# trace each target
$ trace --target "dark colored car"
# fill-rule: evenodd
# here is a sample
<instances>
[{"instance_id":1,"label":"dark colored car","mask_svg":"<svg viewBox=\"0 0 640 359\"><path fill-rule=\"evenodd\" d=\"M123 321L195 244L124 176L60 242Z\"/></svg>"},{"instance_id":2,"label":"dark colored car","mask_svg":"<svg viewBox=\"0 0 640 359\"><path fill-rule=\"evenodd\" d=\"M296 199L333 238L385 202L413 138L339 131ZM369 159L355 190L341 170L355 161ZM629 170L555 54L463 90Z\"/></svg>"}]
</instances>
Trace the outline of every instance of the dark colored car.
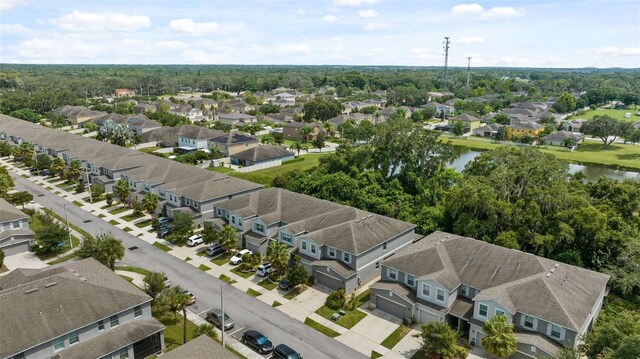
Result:
<instances>
[{"instance_id":1,"label":"dark colored car","mask_svg":"<svg viewBox=\"0 0 640 359\"><path fill-rule=\"evenodd\" d=\"M288 346L284 344L278 344L274 349L272 358L277 359L302 359L301 355L297 352Z\"/></svg>"},{"instance_id":2,"label":"dark colored car","mask_svg":"<svg viewBox=\"0 0 640 359\"><path fill-rule=\"evenodd\" d=\"M52 171L48 169L43 169L45 170L40 171L40 175L43 176L50 176L52 175Z\"/></svg>"},{"instance_id":3,"label":"dark colored car","mask_svg":"<svg viewBox=\"0 0 640 359\"><path fill-rule=\"evenodd\" d=\"M279 283L279 287L284 290L290 290L292 287L288 279L289 278L283 278Z\"/></svg>"},{"instance_id":4,"label":"dark colored car","mask_svg":"<svg viewBox=\"0 0 640 359\"><path fill-rule=\"evenodd\" d=\"M226 252L223 247L218 244L214 244L210 246L209 246L206 251L206 254L212 257L215 257L222 254Z\"/></svg>"},{"instance_id":5,"label":"dark colored car","mask_svg":"<svg viewBox=\"0 0 640 359\"><path fill-rule=\"evenodd\" d=\"M219 328L221 327L222 317L222 311L218 309L207 311L206 320ZM225 312L224 319L224 327L225 331L233 328L235 324L233 320Z\"/></svg>"},{"instance_id":6,"label":"dark colored car","mask_svg":"<svg viewBox=\"0 0 640 359\"><path fill-rule=\"evenodd\" d=\"M256 351L261 354L267 354L273 352L273 345L266 336L256 331L252 330L248 330L243 333L241 341L246 345L250 347Z\"/></svg>"}]
</instances>

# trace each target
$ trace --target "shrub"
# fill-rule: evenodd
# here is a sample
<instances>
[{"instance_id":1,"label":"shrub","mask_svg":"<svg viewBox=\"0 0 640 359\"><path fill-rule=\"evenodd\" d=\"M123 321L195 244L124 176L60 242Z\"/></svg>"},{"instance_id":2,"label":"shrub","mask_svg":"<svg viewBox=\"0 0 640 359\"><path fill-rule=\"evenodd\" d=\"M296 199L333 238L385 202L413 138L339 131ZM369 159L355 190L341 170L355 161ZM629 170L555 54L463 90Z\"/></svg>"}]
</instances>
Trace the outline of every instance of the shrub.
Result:
<instances>
[{"instance_id":1,"label":"shrub","mask_svg":"<svg viewBox=\"0 0 640 359\"><path fill-rule=\"evenodd\" d=\"M344 289L340 288L329 295L326 300L325 303L326 306L333 309L338 309L342 308L345 304L346 300L346 295Z\"/></svg>"}]
</instances>

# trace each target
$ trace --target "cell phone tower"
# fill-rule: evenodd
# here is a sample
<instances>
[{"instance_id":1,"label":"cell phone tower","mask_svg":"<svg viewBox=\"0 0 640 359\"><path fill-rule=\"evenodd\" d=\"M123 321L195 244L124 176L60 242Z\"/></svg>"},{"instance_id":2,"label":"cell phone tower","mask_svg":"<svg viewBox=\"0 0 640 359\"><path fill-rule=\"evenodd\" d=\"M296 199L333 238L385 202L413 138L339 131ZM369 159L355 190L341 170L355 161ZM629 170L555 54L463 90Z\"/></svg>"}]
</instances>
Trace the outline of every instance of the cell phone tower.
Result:
<instances>
[{"instance_id":1,"label":"cell phone tower","mask_svg":"<svg viewBox=\"0 0 640 359\"><path fill-rule=\"evenodd\" d=\"M444 64L443 77L444 90L447 90L448 81L448 73L447 75L448 67L448 59L450 42L449 37L444 37L444 41L443 44L445 60Z\"/></svg>"},{"instance_id":2,"label":"cell phone tower","mask_svg":"<svg viewBox=\"0 0 640 359\"><path fill-rule=\"evenodd\" d=\"M472 58L473 57L467 57L468 63L467 73L467 77L466 86L467 90L469 89L470 77L470 62Z\"/></svg>"}]
</instances>

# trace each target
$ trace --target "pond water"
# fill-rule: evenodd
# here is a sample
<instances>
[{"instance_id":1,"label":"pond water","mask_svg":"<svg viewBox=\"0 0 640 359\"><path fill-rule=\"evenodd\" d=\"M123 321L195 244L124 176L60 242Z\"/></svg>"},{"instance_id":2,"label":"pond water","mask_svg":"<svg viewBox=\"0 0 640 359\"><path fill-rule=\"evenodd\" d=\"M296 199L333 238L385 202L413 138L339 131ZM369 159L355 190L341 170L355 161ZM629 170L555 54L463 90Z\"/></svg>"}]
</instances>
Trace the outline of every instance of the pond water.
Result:
<instances>
[{"instance_id":1,"label":"pond water","mask_svg":"<svg viewBox=\"0 0 640 359\"><path fill-rule=\"evenodd\" d=\"M616 180L623 180L629 178L634 178L640 180L640 172L619 170L603 166L593 165L573 164L569 164L569 173L575 173L581 170L586 177L586 181L597 181L602 176L607 176ZM451 163L450 167L454 168L456 171L461 172L466 164L482 153L483 152L464 148L460 148L460 157Z\"/></svg>"}]
</instances>

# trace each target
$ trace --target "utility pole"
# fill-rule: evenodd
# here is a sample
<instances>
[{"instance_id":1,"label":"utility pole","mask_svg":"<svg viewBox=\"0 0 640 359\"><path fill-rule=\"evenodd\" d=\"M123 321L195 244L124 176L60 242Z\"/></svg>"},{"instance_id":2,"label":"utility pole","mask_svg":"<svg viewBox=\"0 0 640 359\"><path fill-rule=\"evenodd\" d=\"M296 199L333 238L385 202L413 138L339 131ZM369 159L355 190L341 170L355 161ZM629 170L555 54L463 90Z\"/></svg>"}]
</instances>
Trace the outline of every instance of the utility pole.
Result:
<instances>
[{"instance_id":1,"label":"utility pole","mask_svg":"<svg viewBox=\"0 0 640 359\"><path fill-rule=\"evenodd\" d=\"M444 45L443 45L445 53L445 59L443 75L444 89L447 90L447 85L448 79L447 75L448 65L448 59L450 42L449 37L444 37Z\"/></svg>"},{"instance_id":2,"label":"utility pole","mask_svg":"<svg viewBox=\"0 0 640 359\"><path fill-rule=\"evenodd\" d=\"M87 180L89 196L90 198L90 203L93 203L92 196L91 185L89 169L89 165L87 162L86 168L85 166Z\"/></svg>"},{"instance_id":3,"label":"utility pole","mask_svg":"<svg viewBox=\"0 0 640 359\"><path fill-rule=\"evenodd\" d=\"M470 77L470 62L472 58L473 57L467 57L468 62L467 77L466 86L467 90L469 89Z\"/></svg>"},{"instance_id":4,"label":"utility pole","mask_svg":"<svg viewBox=\"0 0 640 359\"><path fill-rule=\"evenodd\" d=\"M65 218L68 235L69 242L70 246L70 248L73 248L73 243L71 239L70 229L68 219L66 207L66 202L63 206L65 214Z\"/></svg>"},{"instance_id":5,"label":"utility pole","mask_svg":"<svg viewBox=\"0 0 640 359\"><path fill-rule=\"evenodd\" d=\"M223 292L224 284L221 280L220 286L221 286L220 296L221 304L221 340L223 348L226 348L225 343L225 318L224 303Z\"/></svg>"}]
</instances>

